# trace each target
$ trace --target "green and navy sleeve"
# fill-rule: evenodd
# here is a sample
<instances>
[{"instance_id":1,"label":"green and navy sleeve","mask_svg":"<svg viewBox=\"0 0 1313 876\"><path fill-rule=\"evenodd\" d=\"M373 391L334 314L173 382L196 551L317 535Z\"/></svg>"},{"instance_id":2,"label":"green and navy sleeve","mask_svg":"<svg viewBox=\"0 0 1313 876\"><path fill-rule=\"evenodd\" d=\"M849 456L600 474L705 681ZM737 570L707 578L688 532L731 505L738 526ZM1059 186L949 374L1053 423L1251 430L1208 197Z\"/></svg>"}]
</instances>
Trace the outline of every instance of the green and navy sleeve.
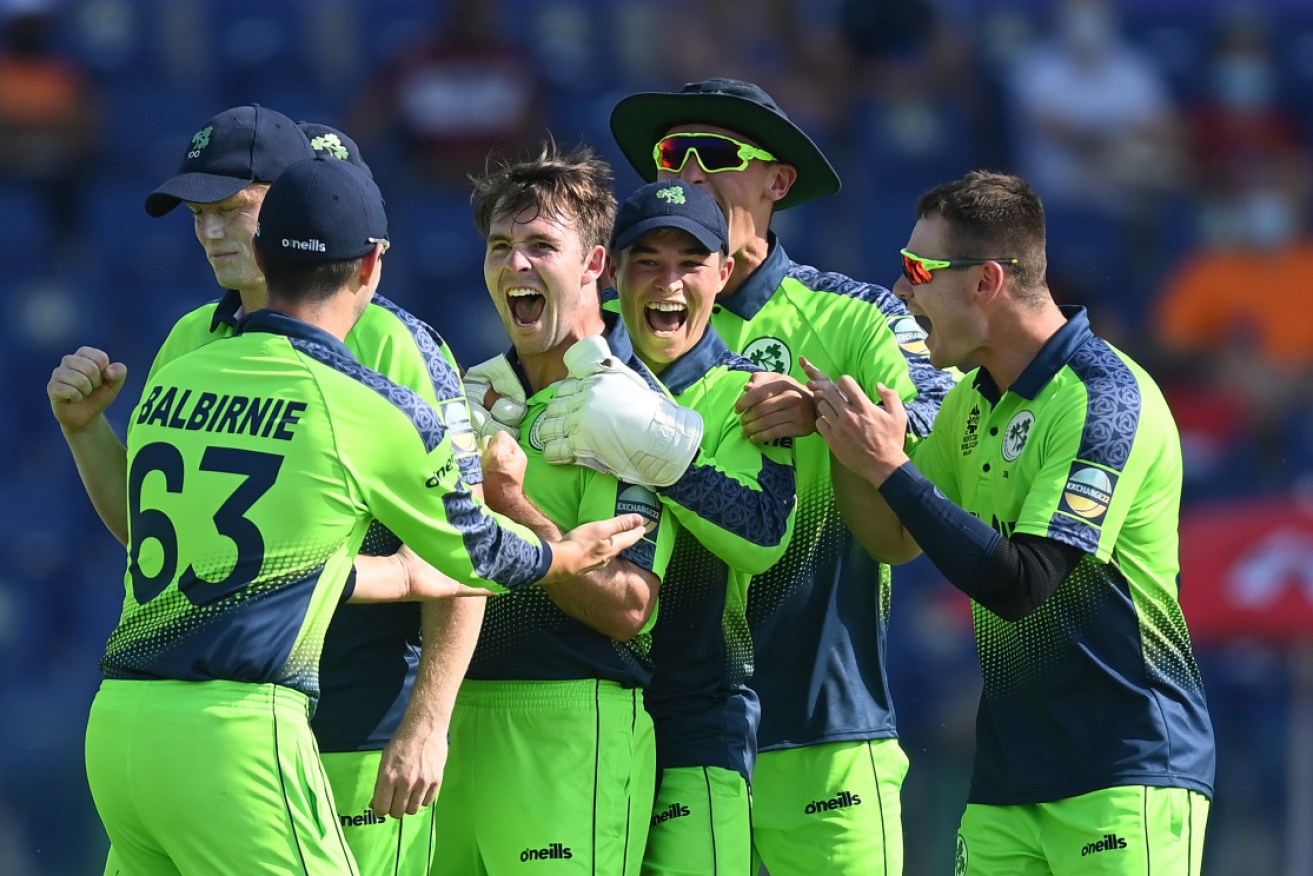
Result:
<instances>
[{"instance_id":1,"label":"green and navy sleeve","mask_svg":"<svg viewBox=\"0 0 1313 876\"><path fill-rule=\"evenodd\" d=\"M463 583L503 591L531 585L544 575L551 564L551 551L532 532L477 503L462 479L453 444L464 439L463 433L451 430L440 412L410 390L326 346L294 339L293 344L300 351L343 377L337 382L323 381L326 394L331 386L346 394L331 408L337 446L346 468L374 517L437 569ZM366 403L365 390L390 404Z\"/></svg>"},{"instance_id":2,"label":"green and navy sleeve","mask_svg":"<svg viewBox=\"0 0 1313 876\"><path fill-rule=\"evenodd\" d=\"M457 460L467 484L482 483L482 475L475 437L459 371L449 347L434 329L385 297L376 294L346 339L346 344L364 365L387 376L394 382L411 389L441 412L450 430L462 435L454 444Z\"/></svg>"},{"instance_id":3,"label":"green and navy sleeve","mask_svg":"<svg viewBox=\"0 0 1313 876\"><path fill-rule=\"evenodd\" d=\"M759 370L744 358L728 353L703 380L674 397L680 404L702 413L705 429L699 453L687 472L674 484L659 491L666 505L672 509L681 525L731 567L755 575L772 567L784 554L792 534L796 491L792 444L760 445L745 437L733 405L746 386L751 373Z\"/></svg>"}]
</instances>

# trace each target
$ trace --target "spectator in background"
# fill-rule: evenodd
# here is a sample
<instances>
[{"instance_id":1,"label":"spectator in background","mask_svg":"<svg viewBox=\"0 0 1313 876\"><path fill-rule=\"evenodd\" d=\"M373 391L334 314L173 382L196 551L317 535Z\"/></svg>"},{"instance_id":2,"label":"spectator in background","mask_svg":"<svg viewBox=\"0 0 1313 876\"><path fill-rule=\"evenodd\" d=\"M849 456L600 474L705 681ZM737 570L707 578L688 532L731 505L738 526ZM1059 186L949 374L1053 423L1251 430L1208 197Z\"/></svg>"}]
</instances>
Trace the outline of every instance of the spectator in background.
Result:
<instances>
[{"instance_id":1,"label":"spectator in background","mask_svg":"<svg viewBox=\"0 0 1313 876\"><path fill-rule=\"evenodd\" d=\"M1156 329L1165 391L1181 419L1189 469L1196 480L1211 479L1215 471L1231 470L1246 490L1287 487L1294 462L1309 460L1306 431L1295 427L1298 411L1308 415L1313 364L1313 309L1303 300L1313 288L1313 238L1307 231L1308 205L1294 191L1253 176L1235 194L1234 214L1186 258L1165 284L1152 325ZM1242 459L1227 455L1249 450Z\"/></svg>"},{"instance_id":2,"label":"spectator in background","mask_svg":"<svg viewBox=\"0 0 1313 876\"><path fill-rule=\"evenodd\" d=\"M1313 376L1313 312L1299 300L1300 291L1313 289L1313 241L1307 226L1313 159L1298 116L1280 102L1268 22L1257 8L1230 11L1221 17L1202 93L1187 114L1197 242L1162 284L1151 325L1165 389L1180 419L1187 456L1187 479L1192 487L1218 493L1286 488L1300 465L1308 465L1309 376ZM1251 293L1257 286L1277 289L1286 306L1256 306Z\"/></svg>"},{"instance_id":3,"label":"spectator in background","mask_svg":"<svg viewBox=\"0 0 1313 876\"><path fill-rule=\"evenodd\" d=\"M57 52L54 39L58 11L54 0L6 0L0 7L4 40L0 52L0 154L4 154L3 176L38 187L47 203L57 259L75 255L81 223L79 198L84 160L94 151L99 131L99 100L86 73L73 58Z\"/></svg>"},{"instance_id":4,"label":"spectator in background","mask_svg":"<svg viewBox=\"0 0 1313 876\"><path fill-rule=\"evenodd\" d=\"M1296 114L1279 102L1276 63L1272 55L1266 21L1256 9L1224 15L1205 79L1206 90L1188 112L1188 140L1193 173L1192 186L1202 199L1202 231L1206 238L1238 239L1261 231L1266 190L1274 190L1291 194L1294 203L1308 199L1312 179L1309 144Z\"/></svg>"},{"instance_id":5,"label":"spectator in background","mask_svg":"<svg viewBox=\"0 0 1313 876\"><path fill-rule=\"evenodd\" d=\"M464 191L468 174L482 170L491 153L517 154L539 138L545 121L543 79L528 50L508 39L503 24L502 4L493 0L451 0L434 6L446 9L444 22L429 36L379 71L361 96L344 128L353 131L364 149L372 152L380 140L393 136L407 165L406 172L420 182Z\"/></svg>"},{"instance_id":6,"label":"spectator in background","mask_svg":"<svg viewBox=\"0 0 1313 876\"><path fill-rule=\"evenodd\" d=\"M1121 36L1111 0L1063 0L1054 8L1054 27L1051 36L1019 54L1008 76L1008 93L1015 115L1015 148L1018 167L1051 206L1065 201L1099 206L1120 213L1131 211L1144 197L1172 186L1177 175L1177 118L1164 79L1151 60Z\"/></svg>"},{"instance_id":7,"label":"spectator in background","mask_svg":"<svg viewBox=\"0 0 1313 876\"><path fill-rule=\"evenodd\" d=\"M954 91L969 86L971 47L964 44L961 34L950 27L933 0L904 0L898 3L872 3L867 0L840 0L837 19L848 59L856 61L860 87L885 101L894 102L930 91Z\"/></svg>"}]
</instances>

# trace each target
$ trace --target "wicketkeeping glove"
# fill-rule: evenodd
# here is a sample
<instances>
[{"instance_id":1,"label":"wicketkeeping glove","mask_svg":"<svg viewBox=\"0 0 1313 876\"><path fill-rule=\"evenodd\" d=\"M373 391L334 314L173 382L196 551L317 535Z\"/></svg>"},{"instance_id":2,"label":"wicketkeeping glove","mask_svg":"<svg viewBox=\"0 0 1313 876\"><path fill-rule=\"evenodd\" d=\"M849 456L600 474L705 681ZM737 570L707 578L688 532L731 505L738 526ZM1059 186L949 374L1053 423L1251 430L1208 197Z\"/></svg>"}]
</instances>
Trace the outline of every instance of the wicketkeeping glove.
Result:
<instances>
[{"instance_id":1,"label":"wicketkeeping glove","mask_svg":"<svg viewBox=\"0 0 1313 876\"><path fill-rule=\"evenodd\" d=\"M522 384L505 355L498 355L469 369L464 376L464 389L471 414L473 426L480 437L485 437L499 431L506 432L518 440L520 424L527 410L525 393ZM488 411L483 404L490 388L501 396Z\"/></svg>"},{"instance_id":2,"label":"wicketkeeping glove","mask_svg":"<svg viewBox=\"0 0 1313 876\"><path fill-rule=\"evenodd\" d=\"M673 485L691 465L699 449L704 427L700 414L651 389L643 378L608 353L601 338L588 338L576 344L564 356L571 375L559 384L556 396L544 412L539 425L545 458L555 464L580 464L611 475L623 481L658 488Z\"/></svg>"}]
</instances>

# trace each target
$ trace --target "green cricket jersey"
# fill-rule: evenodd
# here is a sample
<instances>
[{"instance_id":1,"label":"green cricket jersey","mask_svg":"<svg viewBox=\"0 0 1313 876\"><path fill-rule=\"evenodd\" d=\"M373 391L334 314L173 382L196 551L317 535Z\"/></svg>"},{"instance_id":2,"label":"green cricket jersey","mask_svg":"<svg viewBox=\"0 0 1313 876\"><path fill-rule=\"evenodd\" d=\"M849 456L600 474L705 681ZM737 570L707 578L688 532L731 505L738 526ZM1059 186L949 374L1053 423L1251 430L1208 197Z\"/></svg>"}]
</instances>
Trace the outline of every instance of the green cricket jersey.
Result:
<instances>
[{"instance_id":1,"label":"green cricket jersey","mask_svg":"<svg viewBox=\"0 0 1313 876\"><path fill-rule=\"evenodd\" d=\"M656 726L658 767L721 767L750 779L756 756L756 732L760 717L759 701L748 683L754 671L753 640L746 620L749 583L783 557L793 532L793 513L796 502L792 441L762 446L744 436L735 406L757 366L734 353L710 327L696 346L662 371L659 378L678 403L700 413L705 427L697 459L677 482L659 493L679 525L672 560L661 590L661 609L653 635L654 675L645 699Z\"/></svg>"},{"instance_id":2,"label":"green cricket jersey","mask_svg":"<svg viewBox=\"0 0 1313 876\"><path fill-rule=\"evenodd\" d=\"M1182 787L1211 796L1214 767L1213 737L1200 676L1179 602L1179 509L1182 485L1182 456L1177 426L1157 386L1139 365L1091 332L1083 308L1064 308L1069 320L1007 392L1001 394L987 371L972 372L946 399L933 433L911 451L914 464L949 498L1006 537L1019 533L1053 539L1083 550L1087 555L1044 604L1020 621L1009 622L974 604L974 619L984 681L977 724L977 746L970 802L1007 805L1048 802L1119 785Z\"/></svg>"},{"instance_id":3,"label":"green cricket jersey","mask_svg":"<svg viewBox=\"0 0 1313 876\"><path fill-rule=\"evenodd\" d=\"M344 597L356 552L375 516L433 565L460 581L504 591L528 586L550 567L551 550L529 531L492 513L474 500L460 474L455 452L474 443L463 421L454 425L416 393L361 365L343 343L317 328L277 312L261 311L244 317L238 337L202 347L154 371L128 426L129 543L123 614L101 664L105 677L119 679L227 680L281 684L317 697L320 654L329 620Z\"/></svg>"},{"instance_id":4,"label":"green cricket jersey","mask_svg":"<svg viewBox=\"0 0 1313 876\"><path fill-rule=\"evenodd\" d=\"M894 737L897 730L883 661L891 596L889 568L874 563L855 541L836 508L830 476L830 455L823 437L814 433L795 442L798 506L793 539L781 561L751 582L747 613L755 641L757 664L753 685L761 701L760 747L762 751L837 741ZM896 390L909 404L910 427L918 435L927 431L953 378L927 364L923 334L900 301L886 289L793 263L773 236L769 256L733 295L718 302L711 323L729 346L766 370L790 374L804 384L809 379L798 363L801 355L832 376L851 375L874 397L878 381Z\"/></svg>"},{"instance_id":5,"label":"green cricket jersey","mask_svg":"<svg viewBox=\"0 0 1313 876\"><path fill-rule=\"evenodd\" d=\"M420 660L420 608L417 602L373 605L344 605L333 615L321 662L321 699L312 724L321 751L381 750L394 735L408 704ZM467 417L462 385L451 351L431 327L381 295L376 295L346 339L346 344L360 362L419 395L445 412L450 428L460 429L462 416ZM150 375L174 359L208 343L235 335L241 304L239 293L230 290L223 298L196 309L178 321L157 354ZM371 555L391 555L401 542L377 523L369 529L360 553ZM458 462L467 485L483 480L477 452L458 450Z\"/></svg>"},{"instance_id":6,"label":"green cricket jersey","mask_svg":"<svg viewBox=\"0 0 1313 876\"><path fill-rule=\"evenodd\" d=\"M596 678L616 682L626 687L646 687L651 677L651 626L629 641L619 642L564 613L542 588L531 588L490 600L467 678L481 680L574 680ZM664 517L658 496L648 487L628 484L584 466L550 464L545 458L539 432L540 418L556 395L556 383L534 393L519 365L518 356L513 348L506 354L522 381L527 397L527 411L521 425L519 442L527 457L524 493L545 516L564 529L626 513L640 513L648 520L646 537L620 556L661 579L665 576L675 538L674 526ZM606 336L612 353L631 367L643 368L622 332L617 340L612 332Z\"/></svg>"}]
</instances>

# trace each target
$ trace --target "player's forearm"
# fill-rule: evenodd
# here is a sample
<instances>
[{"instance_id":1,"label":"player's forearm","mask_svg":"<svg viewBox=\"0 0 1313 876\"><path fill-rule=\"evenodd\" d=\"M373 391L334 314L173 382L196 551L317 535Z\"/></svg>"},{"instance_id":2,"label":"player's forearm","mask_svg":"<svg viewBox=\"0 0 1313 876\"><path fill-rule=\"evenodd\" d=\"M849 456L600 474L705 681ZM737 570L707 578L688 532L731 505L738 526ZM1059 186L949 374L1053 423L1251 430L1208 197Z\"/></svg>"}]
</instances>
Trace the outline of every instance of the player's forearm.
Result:
<instances>
[{"instance_id":1,"label":"player's forearm","mask_svg":"<svg viewBox=\"0 0 1313 876\"><path fill-rule=\"evenodd\" d=\"M920 554L921 550L887 502L871 484L848 469L836 458L831 456L831 477L837 506L844 521L857 540L872 558L881 563L897 565L911 561Z\"/></svg>"},{"instance_id":2,"label":"player's forearm","mask_svg":"<svg viewBox=\"0 0 1313 876\"><path fill-rule=\"evenodd\" d=\"M488 501L488 506L497 512L523 526L545 541L560 541L566 532L550 519L526 496L522 492L511 495L500 493Z\"/></svg>"},{"instance_id":3,"label":"player's forearm","mask_svg":"<svg viewBox=\"0 0 1313 876\"><path fill-rule=\"evenodd\" d=\"M397 555L375 556L361 554L357 557L354 565L355 577L354 587L347 601L353 604L383 603L408 600L410 593L410 574Z\"/></svg>"},{"instance_id":4,"label":"player's forearm","mask_svg":"<svg viewBox=\"0 0 1313 876\"><path fill-rule=\"evenodd\" d=\"M566 614L614 640L629 641L642 632L651 618L656 605L660 581L654 574L624 559L615 559L600 569L579 576L543 584L543 588L556 605Z\"/></svg>"},{"instance_id":5,"label":"player's forearm","mask_svg":"<svg viewBox=\"0 0 1313 876\"><path fill-rule=\"evenodd\" d=\"M105 417L100 415L84 428L73 432L64 431L64 436L68 444L87 494L105 526L125 546L128 540L127 463L126 449Z\"/></svg>"},{"instance_id":6,"label":"player's forearm","mask_svg":"<svg viewBox=\"0 0 1313 876\"><path fill-rule=\"evenodd\" d=\"M446 734L457 694L478 640L486 602L478 599L453 599L424 602L422 609L422 648L414 688L403 719L402 729L419 735Z\"/></svg>"}]
</instances>

